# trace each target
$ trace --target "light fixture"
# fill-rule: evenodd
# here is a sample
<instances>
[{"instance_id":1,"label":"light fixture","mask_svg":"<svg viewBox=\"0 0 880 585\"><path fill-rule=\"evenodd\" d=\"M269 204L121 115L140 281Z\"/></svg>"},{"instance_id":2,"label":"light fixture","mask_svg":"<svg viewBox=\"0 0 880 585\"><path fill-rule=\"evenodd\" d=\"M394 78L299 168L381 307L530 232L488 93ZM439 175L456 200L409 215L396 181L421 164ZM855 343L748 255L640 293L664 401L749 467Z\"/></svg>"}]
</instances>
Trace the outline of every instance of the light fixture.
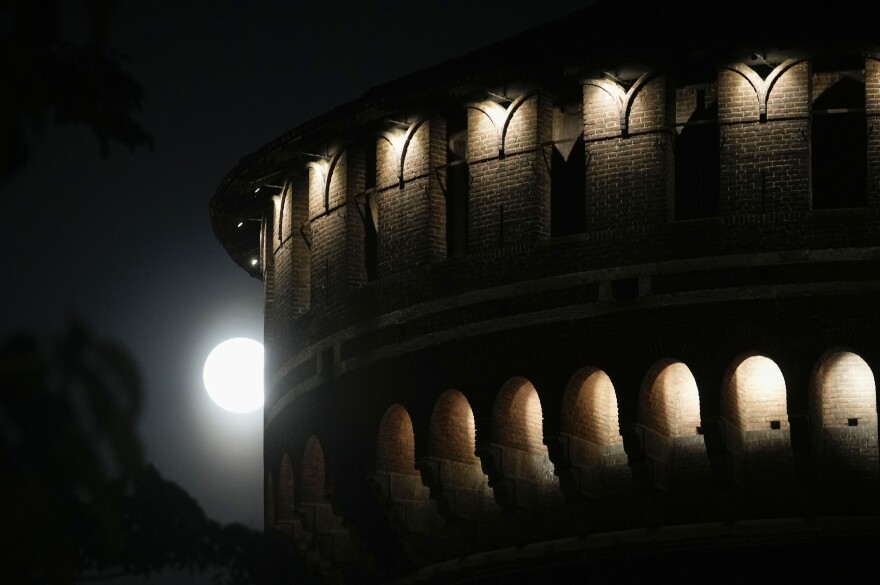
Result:
<instances>
[{"instance_id":1,"label":"light fixture","mask_svg":"<svg viewBox=\"0 0 880 585\"><path fill-rule=\"evenodd\" d=\"M258 262L258 259L256 258L252 258L251 261L251 266L257 266Z\"/></svg>"},{"instance_id":2,"label":"light fixture","mask_svg":"<svg viewBox=\"0 0 880 585\"><path fill-rule=\"evenodd\" d=\"M243 221L239 221L241 222L238 222L237 226L238 228L242 227L244 222Z\"/></svg>"}]
</instances>

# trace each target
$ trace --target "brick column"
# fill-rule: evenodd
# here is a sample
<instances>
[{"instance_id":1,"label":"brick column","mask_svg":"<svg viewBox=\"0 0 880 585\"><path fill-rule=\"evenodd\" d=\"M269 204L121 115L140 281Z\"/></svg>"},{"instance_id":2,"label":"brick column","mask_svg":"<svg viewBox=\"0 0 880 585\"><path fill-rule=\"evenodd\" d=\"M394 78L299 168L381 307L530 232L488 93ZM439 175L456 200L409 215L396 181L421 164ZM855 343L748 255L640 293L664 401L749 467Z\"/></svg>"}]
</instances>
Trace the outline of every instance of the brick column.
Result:
<instances>
[{"instance_id":1,"label":"brick column","mask_svg":"<svg viewBox=\"0 0 880 585\"><path fill-rule=\"evenodd\" d=\"M444 120L436 117L415 122L408 130L399 129L378 139L376 151L377 159L377 183L376 192L379 199L378 227L379 253L379 274L383 276L414 266L446 258L445 200L434 169L446 165L446 133Z\"/></svg>"},{"instance_id":2,"label":"brick column","mask_svg":"<svg viewBox=\"0 0 880 585\"><path fill-rule=\"evenodd\" d=\"M880 62L874 59L866 59L865 64L866 106L866 121L868 128L868 137L867 202L868 207L880 207Z\"/></svg>"},{"instance_id":3,"label":"brick column","mask_svg":"<svg viewBox=\"0 0 880 585\"><path fill-rule=\"evenodd\" d=\"M471 104L468 113L468 160L472 181L468 214L469 230L469 251L477 251L517 242L530 242L550 238L550 184L549 159L543 153L541 144L551 140L553 115L551 100L545 93L538 92L525 95L504 106L491 102Z\"/></svg>"},{"instance_id":4,"label":"brick column","mask_svg":"<svg viewBox=\"0 0 880 585\"><path fill-rule=\"evenodd\" d=\"M357 288L366 282L366 272L364 260L364 226L356 206L355 195L364 190L364 174L363 153L352 149L344 149L329 160L309 164L309 215L312 239L311 258L311 306L320 305L326 307L340 307L347 292Z\"/></svg>"},{"instance_id":5,"label":"brick column","mask_svg":"<svg viewBox=\"0 0 880 585\"><path fill-rule=\"evenodd\" d=\"M597 239L630 238L635 234L655 231L664 217L669 196L671 152L667 134L667 101L665 76L656 76L646 80L630 93L621 86L608 80L584 83L584 136L587 153L586 184L586 228Z\"/></svg>"},{"instance_id":6,"label":"brick column","mask_svg":"<svg viewBox=\"0 0 880 585\"><path fill-rule=\"evenodd\" d=\"M310 280L310 251L300 229L308 218L308 182L305 176L290 179L286 184L274 209L275 219L270 239L273 253L274 283L280 294L275 295L272 319L276 341L281 355L291 355L294 351L291 338L293 322L309 308Z\"/></svg>"},{"instance_id":7,"label":"brick column","mask_svg":"<svg viewBox=\"0 0 880 585\"><path fill-rule=\"evenodd\" d=\"M766 108L766 122L760 122L758 93L742 74L723 68L718 75L718 121L721 126L721 165L719 210L721 215L746 215L809 209L809 69L807 62L802 62L789 68L776 79L769 91Z\"/></svg>"}]
</instances>

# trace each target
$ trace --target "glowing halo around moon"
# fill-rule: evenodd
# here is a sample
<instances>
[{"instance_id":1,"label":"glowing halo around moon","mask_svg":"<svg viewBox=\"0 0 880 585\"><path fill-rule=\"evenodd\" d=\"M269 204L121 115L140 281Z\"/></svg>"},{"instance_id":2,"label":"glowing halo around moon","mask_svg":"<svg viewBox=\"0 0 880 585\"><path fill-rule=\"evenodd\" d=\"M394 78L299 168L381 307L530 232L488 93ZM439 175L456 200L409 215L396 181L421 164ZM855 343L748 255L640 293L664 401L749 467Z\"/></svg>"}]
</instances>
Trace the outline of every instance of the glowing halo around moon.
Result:
<instances>
[{"instance_id":1,"label":"glowing halo around moon","mask_svg":"<svg viewBox=\"0 0 880 585\"><path fill-rule=\"evenodd\" d=\"M247 413L262 407L264 402L263 369L264 352L262 344L250 338L231 338L217 345L210 353L205 362L203 373L204 384L208 394L217 405L228 411L236 413Z\"/></svg>"}]
</instances>

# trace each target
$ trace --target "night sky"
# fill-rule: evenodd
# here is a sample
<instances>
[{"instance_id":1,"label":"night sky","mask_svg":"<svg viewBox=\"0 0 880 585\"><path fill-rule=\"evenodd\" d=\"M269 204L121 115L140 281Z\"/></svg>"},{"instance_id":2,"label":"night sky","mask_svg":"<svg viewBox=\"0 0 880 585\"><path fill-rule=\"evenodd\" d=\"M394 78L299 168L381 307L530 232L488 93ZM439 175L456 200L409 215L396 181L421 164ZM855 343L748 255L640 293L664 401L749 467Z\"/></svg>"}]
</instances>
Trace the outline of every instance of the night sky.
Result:
<instances>
[{"instance_id":1,"label":"night sky","mask_svg":"<svg viewBox=\"0 0 880 585\"><path fill-rule=\"evenodd\" d=\"M207 204L220 181L242 157L308 119L355 98L374 86L489 44L581 8L585 0L546 0L540 3L450 0L434 1L323 2L163 1L117 3L110 27L110 46L129 57L128 70L144 87L143 110L137 118L155 140L155 151L113 148L108 159L101 158L97 141L85 127L46 127L32 135L33 152L27 168L12 181L0 185L0 248L3 276L0 337L21 330L47 339L62 332L71 318L79 318L99 336L120 340L139 362L145 387L145 404L140 426L148 457L166 477L186 488L212 518L262 528L262 410L242 416L224 412L209 401L201 381L202 364L209 351L224 338L242 336L262 339L262 285L235 265L212 235ZM81 28L77 2L69 2L76 8L64 23L74 36Z\"/></svg>"}]
</instances>

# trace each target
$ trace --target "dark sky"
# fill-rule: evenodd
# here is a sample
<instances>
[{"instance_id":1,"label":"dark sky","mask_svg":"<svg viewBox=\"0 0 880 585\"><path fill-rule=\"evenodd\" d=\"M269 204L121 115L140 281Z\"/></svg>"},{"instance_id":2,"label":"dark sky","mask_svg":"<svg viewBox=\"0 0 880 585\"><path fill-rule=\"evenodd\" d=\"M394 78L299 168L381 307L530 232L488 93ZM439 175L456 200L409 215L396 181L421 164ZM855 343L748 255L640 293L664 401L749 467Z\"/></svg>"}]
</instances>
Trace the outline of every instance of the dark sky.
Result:
<instances>
[{"instance_id":1,"label":"dark sky","mask_svg":"<svg viewBox=\"0 0 880 585\"><path fill-rule=\"evenodd\" d=\"M140 428L149 458L165 476L189 490L212 518L262 527L262 411L246 415L229 414L210 403L201 383L201 369L208 352L219 342L235 335L262 339L262 286L235 265L212 235L207 204L219 182L240 158L306 120L362 94L368 88L456 56L579 9L585 0L546 0L534 2L444 0L349 2L189 0L118 1L110 30L112 47L129 56L128 70L142 84L145 96L140 121L155 140L155 150L133 153L116 147L107 160L100 158L97 141L83 127L46 128L34 137L33 155L24 173L0 187L0 258L3 268L0 338L19 330L46 336L60 333L71 316L78 316L100 336L121 340L141 366L147 398ZM78 24L75 10L69 24L75 32Z\"/></svg>"}]
</instances>

